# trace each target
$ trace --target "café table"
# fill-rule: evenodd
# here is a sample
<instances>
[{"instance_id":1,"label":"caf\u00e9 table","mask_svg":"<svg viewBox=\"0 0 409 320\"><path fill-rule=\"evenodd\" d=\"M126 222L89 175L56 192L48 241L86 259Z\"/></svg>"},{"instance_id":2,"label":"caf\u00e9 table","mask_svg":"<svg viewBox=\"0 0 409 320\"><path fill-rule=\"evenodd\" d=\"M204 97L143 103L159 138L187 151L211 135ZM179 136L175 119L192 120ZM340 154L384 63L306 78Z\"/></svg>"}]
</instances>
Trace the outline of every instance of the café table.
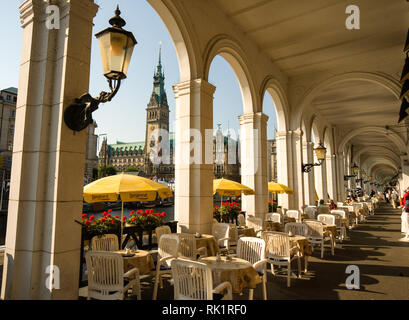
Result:
<instances>
[{"instance_id":1,"label":"caf\u00e9 table","mask_svg":"<svg viewBox=\"0 0 409 320\"><path fill-rule=\"evenodd\" d=\"M200 237L196 237L196 247L198 248L205 247L207 250L207 255L210 256L215 256L219 251L219 247L213 235L203 234L201 234Z\"/></svg>"},{"instance_id":2,"label":"caf\u00e9 table","mask_svg":"<svg viewBox=\"0 0 409 320\"><path fill-rule=\"evenodd\" d=\"M238 232L238 236L241 237L256 237L256 234L254 228L244 227L237 227Z\"/></svg>"},{"instance_id":3,"label":"caf\u00e9 table","mask_svg":"<svg viewBox=\"0 0 409 320\"><path fill-rule=\"evenodd\" d=\"M266 231L270 231L283 232L283 227L281 223L272 221L265 221L265 225Z\"/></svg>"},{"instance_id":4,"label":"caf\u00e9 table","mask_svg":"<svg viewBox=\"0 0 409 320\"><path fill-rule=\"evenodd\" d=\"M231 283L233 293L241 294L244 288L255 289L257 285L261 283L262 279L256 270L251 263L243 259L232 257L232 261L227 261L225 256L221 256L221 261L216 261L217 257L209 257L201 258L199 261L204 263L209 266L212 271L213 277L213 283L214 287L218 285L223 282L227 281Z\"/></svg>"},{"instance_id":5,"label":"caf\u00e9 table","mask_svg":"<svg viewBox=\"0 0 409 320\"><path fill-rule=\"evenodd\" d=\"M138 268L140 275L146 275L150 274L155 267L153 259L149 251L141 250L131 250L132 256L124 256L126 252L125 250L114 251L120 254L123 256L124 273L134 268Z\"/></svg>"}]
</instances>

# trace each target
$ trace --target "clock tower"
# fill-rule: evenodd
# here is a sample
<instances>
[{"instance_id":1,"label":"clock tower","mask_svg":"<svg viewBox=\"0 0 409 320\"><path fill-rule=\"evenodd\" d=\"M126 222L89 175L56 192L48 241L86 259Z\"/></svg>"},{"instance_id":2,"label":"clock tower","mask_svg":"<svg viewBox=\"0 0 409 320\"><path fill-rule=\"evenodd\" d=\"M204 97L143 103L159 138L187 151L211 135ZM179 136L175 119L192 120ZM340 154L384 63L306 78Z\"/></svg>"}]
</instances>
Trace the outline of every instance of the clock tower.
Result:
<instances>
[{"instance_id":1,"label":"clock tower","mask_svg":"<svg viewBox=\"0 0 409 320\"><path fill-rule=\"evenodd\" d=\"M161 58L161 47L159 53L159 61L156 69L154 73L153 91L152 92L151 97L146 109L146 127L145 150L145 155L146 173L149 175L158 175L160 172L159 166L154 165L150 159L151 152L155 145L159 140L159 129L165 130L168 134L169 130L169 109L164 84L165 77L162 69Z\"/></svg>"}]
</instances>

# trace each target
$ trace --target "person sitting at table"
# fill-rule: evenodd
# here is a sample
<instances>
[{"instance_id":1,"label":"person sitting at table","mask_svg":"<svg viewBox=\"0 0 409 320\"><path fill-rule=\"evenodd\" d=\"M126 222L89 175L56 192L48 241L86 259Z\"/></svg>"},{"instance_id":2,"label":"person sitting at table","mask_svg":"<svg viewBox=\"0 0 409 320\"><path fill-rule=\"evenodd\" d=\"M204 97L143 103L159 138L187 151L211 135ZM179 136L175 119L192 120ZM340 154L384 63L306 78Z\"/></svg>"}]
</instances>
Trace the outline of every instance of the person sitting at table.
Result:
<instances>
[{"instance_id":1,"label":"person sitting at table","mask_svg":"<svg viewBox=\"0 0 409 320\"><path fill-rule=\"evenodd\" d=\"M329 206L329 210L333 210L337 209L337 206L331 198Z\"/></svg>"}]
</instances>

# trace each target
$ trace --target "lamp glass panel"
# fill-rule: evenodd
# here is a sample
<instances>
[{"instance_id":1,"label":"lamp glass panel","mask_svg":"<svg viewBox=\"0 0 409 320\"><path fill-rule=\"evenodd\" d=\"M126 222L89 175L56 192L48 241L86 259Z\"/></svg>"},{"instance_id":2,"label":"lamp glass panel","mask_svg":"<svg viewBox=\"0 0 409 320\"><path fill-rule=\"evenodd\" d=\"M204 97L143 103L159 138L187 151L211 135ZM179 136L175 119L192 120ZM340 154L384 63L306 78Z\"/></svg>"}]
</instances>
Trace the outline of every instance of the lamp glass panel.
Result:
<instances>
[{"instance_id":1,"label":"lamp glass panel","mask_svg":"<svg viewBox=\"0 0 409 320\"><path fill-rule=\"evenodd\" d=\"M318 160L324 160L326 156L326 149L322 147L319 147L315 149L315 152Z\"/></svg>"},{"instance_id":2,"label":"lamp glass panel","mask_svg":"<svg viewBox=\"0 0 409 320\"><path fill-rule=\"evenodd\" d=\"M353 167L352 168L353 172L356 176L358 174L359 170L360 169L356 166L355 166Z\"/></svg>"},{"instance_id":3,"label":"lamp glass panel","mask_svg":"<svg viewBox=\"0 0 409 320\"><path fill-rule=\"evenodd\" d=\"M135 44L130 37L126 34L118 32L113 31L109 31L100 35L98 39L101 55L102 62L103 66L104 74L107 78L117 78L118 76L122 78L126 77L126 74L128 70L131 58Z\"/></svg>"}]
</instances>

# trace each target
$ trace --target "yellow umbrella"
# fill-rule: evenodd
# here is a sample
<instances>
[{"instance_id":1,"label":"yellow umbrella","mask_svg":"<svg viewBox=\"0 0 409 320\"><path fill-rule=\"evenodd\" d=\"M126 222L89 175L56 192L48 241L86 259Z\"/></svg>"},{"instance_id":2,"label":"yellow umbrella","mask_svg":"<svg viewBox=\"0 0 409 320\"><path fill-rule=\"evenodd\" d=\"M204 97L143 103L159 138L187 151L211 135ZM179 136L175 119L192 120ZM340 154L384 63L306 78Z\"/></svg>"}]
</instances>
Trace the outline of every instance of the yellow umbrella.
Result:
<instances>
[{"instance_id":1,"label":"yellow umbrella","mask_svg":"<svg viewBox=\"0 0 409 320\"><path fill-rule=\"evenodd\" d=\"M294 191L290 188L282 184L274 182L269 182L268 185L268 191L271 193L284 194L282 193L290 194L294 194Z\"/></svg>"},{"instance_id":2,"label":"yellow umbrella","mask_svg":"<svg viewBox=\"0 0 409 320\"><path fill-rule=\"evenodd\" d=\"M167 198L172 197L173 194L171 189L161 184L139 176L121 173L117 175L105 177L95 181L89 184L84 187L84 200L89 203L102 202L116 202L119 194L122 202L121 221L121 243L122 241L122 229L123 207L123 202L148 201L154 201L158 195L162 198Z\"/></svg>"},{"instance_id":3,"label":"yellow umbrella","mask_svg":"<svg viewBox=\"0 0 409 320\"><path fill-rule=\"evenodd\" d=\"M221 196L240 196L242 192L246 195L253 195L255 194L254 190L246 186L234 181L221 178L223 179L217 179L213 180L213 193L214 195L217 191Z\"/></svg>"},{"instance_id":4,"label":"yellow umbrella","mask_svg":"<svg viewBox=\"0 0 409 320\"><path fill-rule=\"evenodd\" d=\"M112 201L116 201L119 194L122 202L149 201L154 201L158 193L161 198L167 198L172 197L172 190L161 184L145 178L138 176L123 173L117 175L106 177L95 181L89 184L84 187L84 200L89 203Z\"/></svg>"}]
</instances>

